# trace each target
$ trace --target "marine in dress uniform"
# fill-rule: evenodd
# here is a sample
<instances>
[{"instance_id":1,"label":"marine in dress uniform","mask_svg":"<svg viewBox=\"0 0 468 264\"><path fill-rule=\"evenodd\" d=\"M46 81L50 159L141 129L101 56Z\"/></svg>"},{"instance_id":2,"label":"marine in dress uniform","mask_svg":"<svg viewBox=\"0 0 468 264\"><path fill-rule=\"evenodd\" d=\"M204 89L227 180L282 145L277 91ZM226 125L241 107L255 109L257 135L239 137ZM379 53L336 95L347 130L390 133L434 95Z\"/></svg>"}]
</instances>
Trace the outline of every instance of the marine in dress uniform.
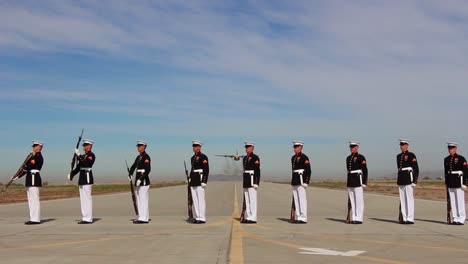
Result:
<instances>
[{"instance_id":1,"label":"marine in dress uniform","mask_svg":"<svg viewBox=\"0 0 468 264\"><path fill-rule=\"evenodd\" d=\"M33 140L32 147L33 155L23 169L23 173L17 178L20 178L26 174L25 184L28 200L30 220L24 223L27 225L33 225L41 223L40 214L40 203L39 188L42 187L42 180L40 175L40 171L43 165L44 161L41 151L43 147L44 143L40 141Z\"/></svg>"},{"instance_id":2,"label":"marine in dress uniform","mask_svg":"<svg viewBox=\"0 0 468 264\"><path fill-rule=\"evenodd\" d=\"M467 163L466 159L462 156L457 154L457 150L458 144L454 142L448 142L448 151L450 155L444 159L445 183L448 189L452 211L453 221L451 222L455 225L463 225L466 219L465 202L465 198L464 191L466 188L468 172Z\"/></svg>"},{"instance_id":3,"label":"marine in dress uniform","mask_svg":"<svg viewBox=\"0 0 468 264\"><path fill-rule=\"evenodd\" d=\"M79 150L75 148L75 153L78 158L78 163L76 167L68 177L69 180L72 181L74 176L79 173L79 179L78 181L80 196L82 219L78 224L93 224L93 215L92 192L92 186L94 183L94 179L92 169L94 163L96 158L94 153L91 151L94 143L93 141L88 139L84 139L82 146L83 146L84 154L81 154Z\"/></svg>"},{"instance_id":4,"label":"marine in dress uniform","mask_svg":"<svg viewBox=\"0 0 468 264\"><path fill-rule=\"evenodd\" d=\"M346 160L347 172L347 186L349 199L351 203L351 224L362 224L363 221L364 205L363 187L367 187L368 175L367 164L366 160L364 156L358 153L360 143L356 141L350 141L349 144L351 155L348 156Z\"/></svg>"},{"instance_id":5,"label":"marine in dress uniform","mask_svg":"<svg viewBox=\"0 0 468 264\"><path fill-rule=\"evenodd\" d=\"M295 154L291 157L292 171L292 178L291 182L294 202L296 223L301 224L307 223L307 203L306 188L309 184L311 173L311 167L309 159L302 151L304 143L299 141L292 142Z\"/></svg>"},{"instance_id":6,"label":"marine in dress uniform","mask_svg":"<svg viewBox=\"0 0 468 264\"><path fill-rule=\"evenodd\" d=\"M135 193L137 202L138 212L139 214L137 219L132 222L135 224L147 224L149 221L149 204L148 204L150 184L149 174L151 170L151 160L150 156L146 153L147 141L138 140L136 145L139 153L130 169L130 175L133 175L136 169L135 183Z\"/></svg>"},{"instance_id":7,"label":"marine in dress uniform","mask_svg":"<svg viewBox=\"0 0 468 264\"><path fill-rule=\"evenodd\" d=\"M205 154L201 153L202 142L198 140L193 140L192 145L194 154L191 158L191 167L189 183L191 191L193 203L193 207L195 212L195 219L194 224L202 224L206 223L206 213L205 190L207 184L209 173L209 165L208 158Z\"/></svg>"},{"instance_id":8,"label":"marine in dress uniform","mask_svg":"<svg viewBox=\"0 0 468 264\"><path fill-rule=\"evenodd\" d=\"M247 141L248 142L244 142L246 153L247 154L243 159L243 166L244 170L243 177L243 187L245 208L245 212L243 212L244 218L241 215L242 223L246 223L250 224L257 223L257 190L259 186L260 180L260 160L258 156L253 153L255 145L255 143Z\"/></svg>"},{"instance_id":9,"label":"marine in dress uniform","mask_svg":"<svg viewBox=\"0 0 468 264\"><path fill-rule=\"evenodd\" d=\"M417 159L415 154L408 151L408 147L410 142L408 139L400 139L400 148L402 152L396 156L396 161L398 170L397 185L399 186L400 204L400 217L401 215L400 224L414 224L414 197L413 193L417 183L419 174L419 169Z\"/></svg>"}]
</instances>

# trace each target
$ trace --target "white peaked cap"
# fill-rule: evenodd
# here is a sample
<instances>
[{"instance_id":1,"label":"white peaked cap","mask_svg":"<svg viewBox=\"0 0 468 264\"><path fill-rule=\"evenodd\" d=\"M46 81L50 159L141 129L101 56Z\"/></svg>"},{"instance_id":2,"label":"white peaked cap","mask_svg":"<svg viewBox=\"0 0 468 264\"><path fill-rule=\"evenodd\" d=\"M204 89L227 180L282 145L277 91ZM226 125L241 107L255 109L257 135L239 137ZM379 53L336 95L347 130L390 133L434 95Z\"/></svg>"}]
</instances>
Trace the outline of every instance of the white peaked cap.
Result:
<instances>
[{"instance_id":1,"label":"white peaked cap","mask_svg":"<svg viewBox=\"0 0 468 264\"><path fill-rule=\"evenodd\" d=\"M88 144L93 145L94 143L95 142L89 139L83 139L83 145Z\"/></svg>"},{"instance_id":2,"label":"white peaked cap","mask_svg":"<svg viewBox=\"0 0 468 264\"><path fill-rule=\"evenodd\" d=\"M199 140L192 140L192 145L196 145L203 146L203 142Z\"/></svg>"},{"instance_id":3,"label":"white peaked cap","mask_svg":"<svg viewBox=\"0 0 468 264\"><path fill-rule=\"evenodd\" d=\"M244 144L246 146L255 146L255 143L250 141L245 141Z\"/></svg>"},{"instance_id":4,"label":"white peaked cap","mask_svg":"<svg viewBox=\"0 0 468 264\"><path fill-rule=\"evenodd\" d=\"M297 145L303 146L304 144L304 142L296 140L292 142L293 146L299 146Z\"/></svg>"},{"instance_id":5,"label":"white peaked cap","mask_svg":"<svg viewBox=\"0 0 468 264\"><path fill-rule=\"evenodd\" d=\"M410 140L406 139L399 139L399 142L405 144L409 144L410 142Z\"/></svg>"},{"instance_id":6,"label":"white peaked cap","mask_svg":"<svg viewBox=\"0 0 468 264\"><path fill-rule=\"evenodd\" d=\"M45 144L42 142L37 140L33 140L32 143L34 145L38 145L42 146Z\"/></svg>"},{"instance_id":7,"label":"white peaked cap","mask_svg":"<svg viewBox=\"0 0 468 264\"><path fill-rule=\"evenodd\" d=\"M147 142L142 140L138 140L137 142L137 146L140 145L142 145L147 146Z\"/></svg>"}]
</instances>

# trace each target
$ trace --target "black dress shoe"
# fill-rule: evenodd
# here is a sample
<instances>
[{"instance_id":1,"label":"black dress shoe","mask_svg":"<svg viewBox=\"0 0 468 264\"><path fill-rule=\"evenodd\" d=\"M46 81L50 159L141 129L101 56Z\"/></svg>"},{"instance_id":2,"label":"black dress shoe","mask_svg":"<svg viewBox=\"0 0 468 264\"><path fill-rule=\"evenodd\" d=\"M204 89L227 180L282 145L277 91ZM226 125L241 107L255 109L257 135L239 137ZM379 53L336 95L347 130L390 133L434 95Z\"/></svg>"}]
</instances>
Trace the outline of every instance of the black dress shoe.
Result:
<instances>
[{"instance_id":1,"label":"black dress shoe","mask_svg":"<svg viewBox=\"0 0 468 264\"><path fill-rule=\"evenodd\" d=\"M256 224L257 222L256 221L248 220L247 219L247 223L250 224Z\"/></svg>"},{"instance_id":2,"label":"black dress shoe","mask_svg":"<svg viewBox=\"0 0 468 264\"><path fill-rule=\"evenodd\" d=\"M146 221L137 220L132 223L134 224L148 224L148 222Z\"/></svg>"},{"instance_id":3,"label":"black dress shoe","mask_svg":"<svg viewBox=\"0 0 468 264\"><path fill-rule=\"evenodd\" d=\"M207 221L198 220L198 224L205 224L206 222Z\"/></svg>"},{"instance_id":4,"label":"black dress shoe","mask_svg":"<svg viewBox=\"0 0 468 264\"><path fill-rule=\"evenodd\" d=\"M36 225L41 224L41 222L29 221L28 221L23 224L28 225Z\"/></svg>"},{"instance_id":5,"label":"black dress shoe","mask_svg":"<svg viewBox=\"0 0 468 264\"><path fill-rule=\"evenodd\" d=\"M357 222L355 221L351 221L350 224L357 224Z\"/></svg>"},{"instance_id":6,"label":"black dress shoe","mask_svg":"<svg viewBox=\"0 0 468 264\"><path fill-rule=\"evenodd\" d=\"M239 222L242 224L247 224L248 222L248 220L245 220L245 219Z\"/></svg>"},{"instance_id":7,"label":"black dress shoe","mask_svg":"<svg viewBox=\"0 0 468 264\"><path fill-rule=\"evenodd\" d=\"M407 224L411 225L415 223L411 221L407 221L406 224Z\"/></svg>"},{"instance_id":8,"label":"black dress shoe","mask_svg":"<svg viewBox=\"0 0 468 264\"><path fill-rule=\"evenodd\" d=\"M295 222L297 223L295 224L307 224L307 222L301 220L299 220Z\"/></svg>"},{"instance_id":9,"label":"black dress shoe","mask_svg":"<svg viewBox=\"0 0 468 264\"><path fill-rule=\"evenodd\" d=\"M362 222L360 221L351 221L351 224L362 224Z\"/></svg>"},{"instance_id":10,"label":"black dress shoe","mask_svg":"<svg viewBox=\"0 0 468 264\"><path fill-rule=\"evenodd\" d=\"M93 222L84 221L80 221L76 224L92 224Z\"/></svg>"}]
</instances>

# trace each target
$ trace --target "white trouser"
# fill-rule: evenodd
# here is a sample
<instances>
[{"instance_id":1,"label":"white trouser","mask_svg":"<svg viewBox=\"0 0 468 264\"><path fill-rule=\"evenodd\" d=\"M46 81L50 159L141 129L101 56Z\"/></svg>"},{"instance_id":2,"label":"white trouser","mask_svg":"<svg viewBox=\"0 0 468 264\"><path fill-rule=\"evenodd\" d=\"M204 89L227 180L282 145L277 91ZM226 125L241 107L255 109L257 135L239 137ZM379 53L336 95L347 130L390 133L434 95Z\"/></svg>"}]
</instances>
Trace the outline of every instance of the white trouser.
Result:
<instances>
[{"instance_id":1,"label":"white trouser","mask_svg":"<svg viewBox=\"0 0 468 264\"><path fill-rule=\"evenodd\" d=\"M148 205L149 199L149 190L150 186L137 186L135 190L136 197L138 210L139 215L138 220L148 222L149 220L149 203Z\"/></svg>"},{"instance_id":2,"label":"white trouser","mask_svg":"<svg viewBox=\"0 0 468 264\"><path fill-rule=\"evenodd\" d=\"M82 221L91 222L93 222L93 215L92 194L92 185L80 185L79 188L80 195L81 209L82 217Z\"/></svg>"},{"instance_id":3,"label":"white trouser","mask_svg":"<svg viewBox=\"0 0 468 264\"><path fill-rule=\"evenodd\" d=\"M192 195L193 205L195 213L195 220L204 221L206 221L206 209L205 194L205 190L203 187L199 186L193 186L195 187L191 187L191 191Z\"/></svg>"},{"instance_id":4,"label":"white trouser","mask_svg":"<svg viewBox=\"0 0 468 264\"><path fill-rule=\"evenodd\" d=\"M246 206L246 210L245 212L246 216L245 219L248 220L253 221L257 221L257 191L255 188L251 187L252 188L244 188L244 194Z\"/></svg>"},{"instance_id":5,"label":"white trouser","mask_svg":"<svg viewBox=\"0 0 468 264\"><path fill-rule=\"evenodd\" d=\"M296 212L295 210L296 218L296 220L303 221L307 222L307 202L306 191L305 187L304 187L300 185L296 185L298 186L293 186L293 195Z\"/></svg>"},{"instance_id":6,"label":"white trouser","mask_svg":"<svg viewBox=\"0 0 468 264\"><path fill-rule=\"evenodd\" d=\"M363 187L348 187L348 193L351 203L352 208L351 209L351 221L358 221L363 222L364 202L363 191Z\"/></svg>"},{"instance_id":7,"label":"white trouser","mask_svg":"<svg viewBox=\"0 0 468 264\"><path fill-rule=\"evenodd\" d=\"M400 185L399 188L400 199L402 218L403 216L403 221L407 221L414 222L414 187L410 185Z\"/></svg>"},{"instance_id":8,"label":"white trouser","mask_svg":"<svg viewBox=\"0 0 468 264\"><path fill-rule=\"evenodd\" d=\"M30 221L36 222L40 222L40 204L39 187L28 187L26 188L27 192L28 201L30 217Z\"/></svg>"},{"instance_id":9,"label":"white trouser","mask_svg":"<svg viewBox=\"0 0 468 264\"><path fill-rule=\"evenodd\" d=\"M465 197L463 189L459 188L449 188L449 193L452 210L453 222L457 222L464 223L466 219L465 204Z\"/></svg>"}]
</instances>

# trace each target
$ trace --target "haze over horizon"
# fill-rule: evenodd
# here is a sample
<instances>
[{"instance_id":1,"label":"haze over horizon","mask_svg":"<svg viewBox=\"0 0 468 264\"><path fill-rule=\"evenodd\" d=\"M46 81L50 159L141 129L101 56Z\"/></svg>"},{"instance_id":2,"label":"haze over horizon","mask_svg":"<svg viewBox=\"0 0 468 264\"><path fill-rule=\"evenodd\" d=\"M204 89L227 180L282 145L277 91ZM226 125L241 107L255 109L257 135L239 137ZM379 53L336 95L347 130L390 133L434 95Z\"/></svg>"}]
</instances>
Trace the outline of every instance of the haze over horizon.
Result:
<instances>
[{"instance_id":1,"label":"haze over horizon","mask_svg":"<svg viewBox=\"0 0 468 264\"><path fill-rule=\"evenodd\" d=\"M324 178L345 176L345 158L349 153L348 140L361 141L360 152L366 156L371 178L390 175L396 171L395 156L399 153L398 138L411 139L410 150L416 153L422 173L436 175L443 170L443 159L447 154L446 141L460 142L459 153L468 156L467 88L468 78L468 2L455 0L367 1L199 1L25 1L0 1L0 113L2 146L0 150L0 183L8 180L30 150L31 139L45 141L43 177L47 179L65 179L78 135L84 127L84 137L95 140L96 163L94 169L97 181L125 181L125 158L131 163L137 155L135 144L138 139L147 140L153 167L152 177L180 178L183 174L183 159L188 162L192 154L191 139L199 139L205 143L202 151L210 157L211 174L226 174L226 161L213 155L244 153L243 140L256 141L256 152L261 158L262 177L288 177L290 173L291 140L305 141L304 152L310 158L314 175Z\"/></svg>"}]
</instances>

